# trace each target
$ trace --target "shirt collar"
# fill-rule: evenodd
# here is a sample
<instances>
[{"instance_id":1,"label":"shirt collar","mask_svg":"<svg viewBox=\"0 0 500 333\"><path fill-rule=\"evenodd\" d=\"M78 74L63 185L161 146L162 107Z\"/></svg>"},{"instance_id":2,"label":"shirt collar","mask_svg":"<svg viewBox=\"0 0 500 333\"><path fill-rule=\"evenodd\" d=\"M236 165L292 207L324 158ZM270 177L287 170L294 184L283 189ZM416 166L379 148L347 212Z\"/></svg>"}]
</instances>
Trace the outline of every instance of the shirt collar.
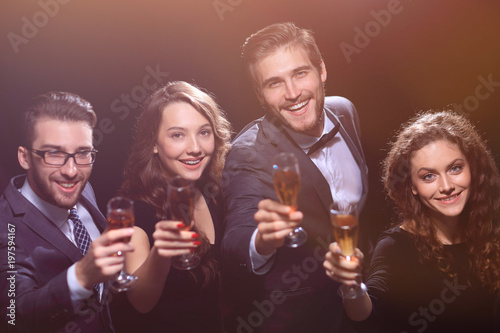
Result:
<instances>
[{"instance_id":1,"label":"shirt collar","mask_svg":"<svg viewBox=\"0 0 500 333\"><path fill-rule=\"evenodd\" d=\"M64 224L68 222L69 210L64 208L58 207L46 201L41 198L33 191L26 177L26 179L23 185L19 190L24 197L29 201L41 212L60 229L61 229Z\"/></svg>"},{"instance_id":2,"label":"shirt collar","mask_svg":"<svg viewBox=\"0 0 500 333\"><path fill-rule=\"evenodd\" d=\"M296 132L284 126L285 129L292 138L299 146L302 150L306 151L315 143L325 134L329 132L334 128L334 124L326 114L326 113L323 109L323 133L318 137L316 137Z\"/></svg>"}]
</instances>

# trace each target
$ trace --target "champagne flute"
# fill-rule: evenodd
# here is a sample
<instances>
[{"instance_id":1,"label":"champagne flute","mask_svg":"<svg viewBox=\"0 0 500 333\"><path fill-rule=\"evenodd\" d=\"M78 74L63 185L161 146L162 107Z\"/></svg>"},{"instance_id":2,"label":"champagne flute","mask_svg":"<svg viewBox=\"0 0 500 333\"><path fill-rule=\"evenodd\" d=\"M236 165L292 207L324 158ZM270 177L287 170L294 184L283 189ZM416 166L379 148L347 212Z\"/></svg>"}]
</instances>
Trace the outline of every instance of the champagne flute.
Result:
<instances>
[{"instance_id":1,"label":"champagne flute","mask_svg":"<svg viewBox=\"0 0 500 333\"><path fill-rule=\"evenodd\" d=\"M278 153L273 160L273 181L275 190L281 203L291 207L292 212L297 209L297 201L300 185L300 179L298 163L294 153ZM285 246L294 248L299 246L306 242L307 238L307 232L300 226L290 232L285 239Z\"/></svg>"},{"instance_id":2,"label":"champagne flute","mask_svg":"<svg viewBox=\"0 0 500 333\"><path fill-rule=\"evenodd\" d=\"M168 200L170 216L170 219L182 221L185 226L184 230L191 230L194 225L193 215L195 190L193 182L178 176L177 176L169 180L168 187ZM190 253L172 257L172 266L180 270L189 270L198 266L201 260L199 256L193 253Z\"/></svg>"},{"instance_id":3,"label":"champagne flute","mask_svg":"<svg viewBox=\"0 0 500 333\"><path fill-rule=\"evenodd\" d=\"M358 240L359 230L359 226L356 208L358 203L349 203L345 204L335 202L330 205L330 216L334 237L338 244L341 250L341 254L347 261L351 261L355 256L355 252ZM357 286L341 286L339 289L339 293L343 298L352 299L359 297L366 291L366 287L364 283L360 282Z\"/></svg>"},{"instance_id":4,"label":"champagne flute","mask_svg":"<svg viewBox=\"0 0 500 333\"><path fill-rule=\"evenodd\" d=\"M133 227L134 225L134 204L132 200L119 196L111 199L107 205L107 210L108 230ZM125 259L124 261L123 268L116 276L110 285L111 289L117 292L125 291L130 289L137 283L137 277L126 272L125 267ZM131 236L121 239L118 242L130 243ZM117 255L122 255L120 251Z\"/></svg>"}]
</instances>

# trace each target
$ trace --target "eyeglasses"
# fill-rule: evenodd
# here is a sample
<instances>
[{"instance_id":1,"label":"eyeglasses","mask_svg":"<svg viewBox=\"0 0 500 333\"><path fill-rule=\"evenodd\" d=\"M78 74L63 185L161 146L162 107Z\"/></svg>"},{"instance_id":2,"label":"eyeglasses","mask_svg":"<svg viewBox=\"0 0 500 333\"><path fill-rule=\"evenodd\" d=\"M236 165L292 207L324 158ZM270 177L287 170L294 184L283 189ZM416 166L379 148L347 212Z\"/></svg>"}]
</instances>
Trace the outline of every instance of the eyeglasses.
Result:
<instances>
[{"instance_id":1,"label":"eyeglasses","mask_svg":"<svg viewBox=\"0 0 500 333\"><path fill-rule=\"evenodd\" d=\"M79 151L75 153L70 154L65 152L54 150L50 150L42 151L30 148L26 148L30 151L36 154L42 158L46 164L54 166L61 166L65 165L69 158L74 158L75 164L83 166L84 165L91 165L95 162L97 150L94 149L90 150Z\"/></svg>"}]
</instances>

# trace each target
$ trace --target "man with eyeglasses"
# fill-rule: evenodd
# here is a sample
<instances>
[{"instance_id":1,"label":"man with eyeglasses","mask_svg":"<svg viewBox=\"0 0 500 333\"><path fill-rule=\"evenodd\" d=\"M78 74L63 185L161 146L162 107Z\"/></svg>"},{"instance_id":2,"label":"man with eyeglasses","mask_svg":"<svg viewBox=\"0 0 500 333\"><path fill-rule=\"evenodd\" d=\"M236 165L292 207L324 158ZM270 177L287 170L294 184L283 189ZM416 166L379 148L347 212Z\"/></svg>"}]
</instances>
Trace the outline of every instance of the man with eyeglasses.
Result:
<instances>
[{"instance_id":1,"label":"man with eyeglasses","mask_svg":"<svg viewBox=\"0 0 500 333\"><path fill-rule=\"evenodd\" d=\"M0 198L0 255L1 291L2 307L15 303L15 321L9 324L9 328L27 332L113 332L108 305L109 298L107 281L123 268L123 258L115 253L132 251L131 245L116 241L133 233L133 228L106 231L106 219L98 209L94 193L88 181L97 152L93 147L93 129L96 123L96 116L89 102L74 94L63 92L52 92L35 98L25 117L25 144L18 148L18 160L26 175L14 177ZM6 277L15 281L15 290L5 285ZM13 258L10 262L5 260L9 255Z\"/></svg>"}]
</instances>

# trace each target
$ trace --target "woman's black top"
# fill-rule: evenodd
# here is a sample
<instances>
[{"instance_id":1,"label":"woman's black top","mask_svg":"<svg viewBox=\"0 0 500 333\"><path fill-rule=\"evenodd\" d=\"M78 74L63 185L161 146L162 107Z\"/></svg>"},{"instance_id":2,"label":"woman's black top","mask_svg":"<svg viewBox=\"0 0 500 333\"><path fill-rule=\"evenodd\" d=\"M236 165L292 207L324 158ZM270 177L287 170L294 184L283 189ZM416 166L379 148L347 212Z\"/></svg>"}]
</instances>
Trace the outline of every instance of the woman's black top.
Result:
<instances>
[{"instance_id":1,"label":"woman's black top","mask_svg":"<svg viewBox=\"0 0 500 333\"><path fill-rule=\"evenodd\" d=\"M468 271L467 254L464 244L445 245L445 249L453 258L453 267L457 274L456 278L448 278L434 265L421 263L418 256L418 252L411 234L398 227L385 232L377 244L374 252L367 282L367 286L374 305L374 316L380 327L379 332L389 333L394 332L423 332L427 333L458 332L494 332L494 307L495 295L489 293L473 278L467 283Z\"/></svg>"},{"instance_id":2,"label":"woman's black top","mask_svg":"<svg viewBox=\"0 0 500 333\"><path fill-rule=\"evenodd\" d=\"M113 294L113 299L111 303L111 313L116 333L141 332L174 332L178 333L185 332L222 332L220 288L220 279L219 275L205 287L201 288L188 271L181 271L171 267L160 299L155 307L146 314L141 314L133 308L126 297L125 293ZM153 243L152 235L157 221L154 210L143 202L135 202L136 225L142 228L148 235L151 247ZM219 255L219 245L223 232L222 227L223 217L220 209L212 197L204 195L214 224L215 232L215 244L211 245L208 255L217 259ZM202 273L198 267L190 271L198 276Z\"/></svg>"}]
</instances>

